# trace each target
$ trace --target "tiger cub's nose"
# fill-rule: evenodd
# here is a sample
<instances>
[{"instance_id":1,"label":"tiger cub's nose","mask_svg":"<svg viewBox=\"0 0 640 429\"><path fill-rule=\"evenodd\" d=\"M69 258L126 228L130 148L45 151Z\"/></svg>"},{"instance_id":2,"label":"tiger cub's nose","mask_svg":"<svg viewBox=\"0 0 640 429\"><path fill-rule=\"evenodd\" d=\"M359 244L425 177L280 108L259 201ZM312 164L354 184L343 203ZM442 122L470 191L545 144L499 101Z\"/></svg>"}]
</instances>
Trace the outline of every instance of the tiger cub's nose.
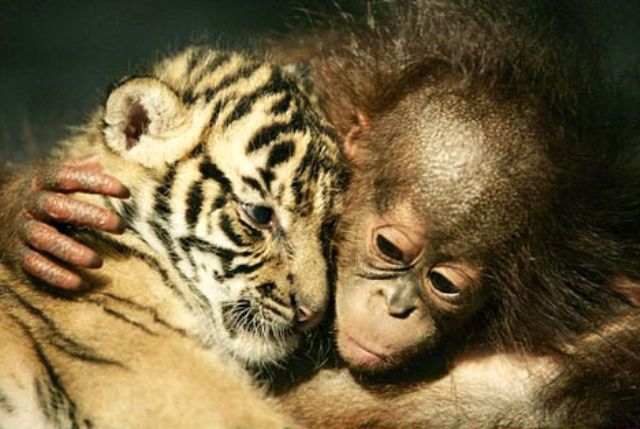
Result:
<instances>
[{"instance_id":1,"label":"tiger cub's nose","mask_svg":"<svg viewBox=\"0 0 640 429\"><path fill-rule=\"evenodd\" d=\"M315 315L313 311L306 307L302 306L298 306L296 313L297 321L300 322L306 322L312 320Z\"/></svg>"},{"instance_id":2,"label":"tiger cub's nose","mask_svg":"<svg viewBox=\"0 0 640 429\"><path fill-rule=\"evenodd\" d=\"M295 307L295 315L296 321L301 329L309 329L317 324L321 317L321 312L314 310L303 302L297 302L296 303L294 299Z\"/></svg>"}]
</instances>

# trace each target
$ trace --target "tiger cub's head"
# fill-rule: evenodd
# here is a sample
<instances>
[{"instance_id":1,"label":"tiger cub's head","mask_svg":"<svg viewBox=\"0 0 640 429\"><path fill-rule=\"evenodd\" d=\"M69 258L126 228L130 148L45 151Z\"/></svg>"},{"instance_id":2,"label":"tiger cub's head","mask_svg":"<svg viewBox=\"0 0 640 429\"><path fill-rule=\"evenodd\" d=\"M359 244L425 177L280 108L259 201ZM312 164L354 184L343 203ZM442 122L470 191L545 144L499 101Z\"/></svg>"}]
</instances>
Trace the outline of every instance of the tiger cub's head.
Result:
<instances>
[{"instance_id":1,"label":"tiger cub's head","mask_svg":"<svg viewBox=\"0 0 640 429\"><path fill-rule=\"evenodd\" d=\"M112 90L105 107L101 130L109 170L123 179L133 192L130 203L111 202L127 221L130 231L149 247L189 285L200 310L215 323L209 338L249 365L279 360L296 348L300 334L318 322L329 303L329 230L340 208L339 199L347 173L333 131L308 100L298 81L279 67L235 53L192 48L160 64L150 76L130 79Z\"/></svg>"}]
</instances>

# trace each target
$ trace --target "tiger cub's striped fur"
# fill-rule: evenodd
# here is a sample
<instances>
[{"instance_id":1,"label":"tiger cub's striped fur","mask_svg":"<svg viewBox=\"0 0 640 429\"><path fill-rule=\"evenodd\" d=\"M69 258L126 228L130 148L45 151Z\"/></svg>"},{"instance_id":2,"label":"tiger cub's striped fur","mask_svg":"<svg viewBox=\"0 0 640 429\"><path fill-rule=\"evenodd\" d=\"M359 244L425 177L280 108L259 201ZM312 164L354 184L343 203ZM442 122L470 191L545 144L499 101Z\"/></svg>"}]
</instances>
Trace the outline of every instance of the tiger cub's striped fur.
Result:
<instances>
[{"instance_id":1,"label":"tiger cub's striped fur","mask_svg":"<svg viewBox=\"0 0 640 429\"><path fill-rule=\"evenodd\" d=\"M94 288L75 296L55 296L39 290L10 268L0 266L0 427L51 428L100 427L281 427L286 422L249 382L237 363L253 366L282 359L296 348L300 336L317 322L328 304L328 238L326 233L339 210L339 195L347 175L332 131L310 103L299 81L277 66L236 53L192 48L159 64L149 76L132 78L117 86L87 128L62 144L57 156L69 158L98 153L105 170L121 179L131 190L132 196L127 202L94 196L86 199L117 211L126 219L127 231L121 236L83 233L107 256L99 276L87 274Z\"/></svg>"}]
</instances>

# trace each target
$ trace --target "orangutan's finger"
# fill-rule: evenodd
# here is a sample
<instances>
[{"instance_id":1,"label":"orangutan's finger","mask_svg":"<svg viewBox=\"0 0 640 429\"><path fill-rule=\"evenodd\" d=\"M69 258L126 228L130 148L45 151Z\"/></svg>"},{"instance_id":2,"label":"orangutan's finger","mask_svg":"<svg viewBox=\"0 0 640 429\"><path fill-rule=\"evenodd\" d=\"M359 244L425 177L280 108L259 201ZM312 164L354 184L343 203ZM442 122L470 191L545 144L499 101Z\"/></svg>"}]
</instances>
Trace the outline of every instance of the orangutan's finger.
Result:
<instances>
[{"instance_id":1,"label":"orangutan's finger","mask_svg":"<svg viewBox=\"0 0 640 429\"><path fill-rule=\"evenodd\" d=\"M98 268L102 266L102 258L94 251L88 247L62 234L54 228L41 222L33 220L27 220L21 229L21 236L29 246L36 250L47 253L53 256L57 259L68 264L78 266L90 268Z\"/></svg>"},{"instance_id":2,"label":"orangutan's finger","mask_svg":"<svg viewBox=\"0 0 640 429\"><path fill-rule=\"evenodd\" d=\"M45 222L56 222L73 225L87 227L114 233L122 233L124 230L124 222L116 213L89 203L77 200L63 194L43 191L34 194L32 198L26 202L26 210L36 219Z\"/></svg>"},{"instance_id":3,"label":"orangutan's finger","mask_svg":"<svg viewBox=\"0 0 640 429\"><path fill-rule=\"evenodd\" d=\"M70 290L84 288L84 282L80 276L54 263L34 250L25 247L20 250L21 256L20 261L23 268L26 272L50 285L58 288Z\"/></svg>"},{"instance_id":4,"label":"orangutan's finger","mask_svg":"<svg viewBox=\"0 0 640 429\"><path fill-rule=\"evenodd\" d=\"M96 171L84 168L65 166L44 174L36 180L35 188L40 189L58 192L78 192L100 194L120 198L128 198L130 195L129 189L117 179L109 175Z\"/></svg>"}]
</instances>

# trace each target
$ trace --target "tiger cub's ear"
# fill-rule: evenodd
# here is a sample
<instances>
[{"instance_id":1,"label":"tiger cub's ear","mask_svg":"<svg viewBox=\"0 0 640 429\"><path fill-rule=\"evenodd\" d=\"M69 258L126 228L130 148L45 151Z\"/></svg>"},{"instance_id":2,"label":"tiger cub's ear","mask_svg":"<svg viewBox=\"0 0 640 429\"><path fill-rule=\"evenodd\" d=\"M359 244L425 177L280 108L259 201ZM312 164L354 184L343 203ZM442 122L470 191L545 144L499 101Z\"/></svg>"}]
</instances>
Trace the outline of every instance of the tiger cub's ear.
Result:
<instances>
[{"instance_id":1,"label":"tiger cub's ear","mask_svg":"<svg viewBox=\"0 0 640 429\"><path fill-rule=\"evenodd\" d=\"M176 93L164 83L154 78L144 77L130 79L112 91L107 100L104 116L104 134L107 146L124 158L136 161L148 167L156 166L162 163L170 162L181 157L185 151L190 149L190 139L183 133L188 133L189 125L185 107Z\"/></svg>"}]
</instances>

